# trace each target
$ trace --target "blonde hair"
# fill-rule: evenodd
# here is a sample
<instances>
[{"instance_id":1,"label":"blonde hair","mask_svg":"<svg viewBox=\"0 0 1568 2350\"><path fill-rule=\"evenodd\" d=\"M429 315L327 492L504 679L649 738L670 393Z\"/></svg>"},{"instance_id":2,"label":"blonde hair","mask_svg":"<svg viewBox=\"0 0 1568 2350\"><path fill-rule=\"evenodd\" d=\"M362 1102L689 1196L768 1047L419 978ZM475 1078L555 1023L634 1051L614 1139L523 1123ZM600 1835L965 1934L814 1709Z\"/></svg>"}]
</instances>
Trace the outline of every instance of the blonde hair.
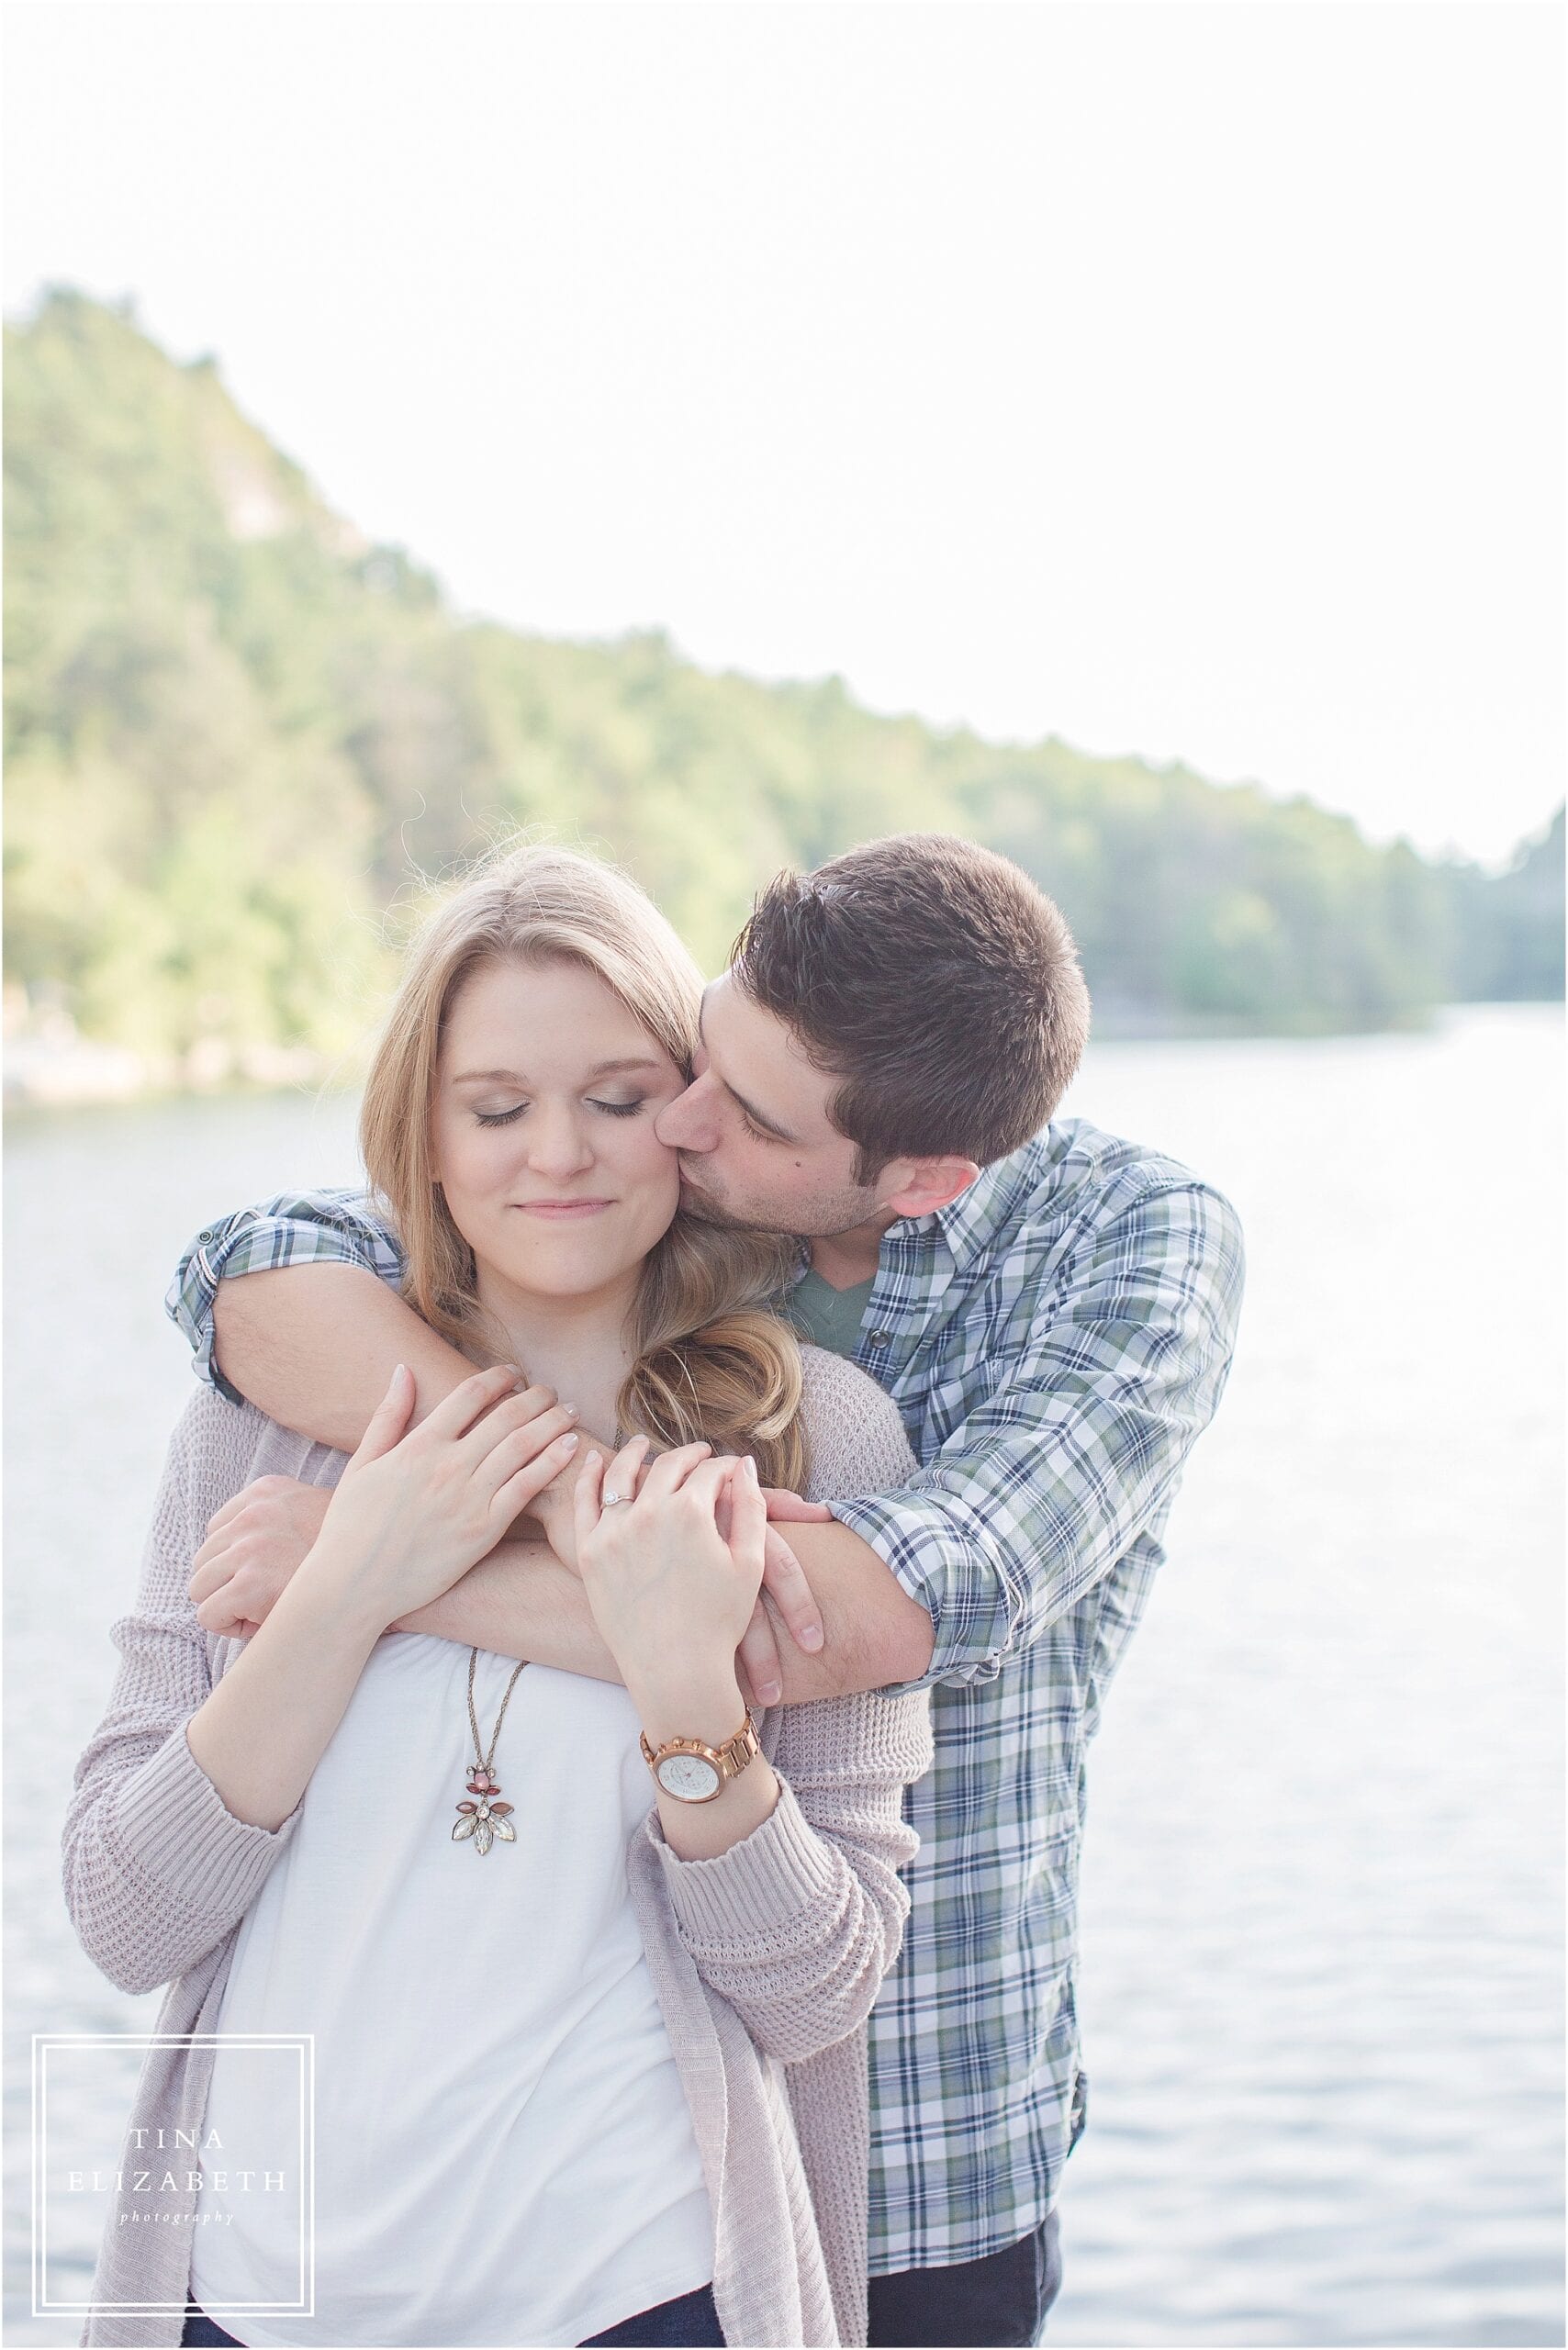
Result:
<instances>
[{"instance_id":1,"label":"blonde hair","mask_svg":"<svg viewBox=\"0 0 1568 2350\"><path fill-rule=\"evenodd\" d=\"M404 1295L426 1322L473 1360L498 1360L477 1297L475 1255L453 1221L437 1177L430 1128L443 1031L456 992L479 967L503 957L539 966L570 962L597 974L689 1077L697 1043L701 974L674 931L638 886L621 872L561 848L532 846L493 853L431 917L414 941L371 1068L359 1119L361 1146L369 1181L391 1216L405 1252ZM790 1242L702 1223L680 1211L645 1260L633 1316L633 1363L617 1401L622 1430L670 1446L705 1439L720 1450L753 1452L765 1483L800 1487L805 1475L800 1346L789 1326L766 1308L784 1289L794 1257Z\"/></svg>"}]
</instances>

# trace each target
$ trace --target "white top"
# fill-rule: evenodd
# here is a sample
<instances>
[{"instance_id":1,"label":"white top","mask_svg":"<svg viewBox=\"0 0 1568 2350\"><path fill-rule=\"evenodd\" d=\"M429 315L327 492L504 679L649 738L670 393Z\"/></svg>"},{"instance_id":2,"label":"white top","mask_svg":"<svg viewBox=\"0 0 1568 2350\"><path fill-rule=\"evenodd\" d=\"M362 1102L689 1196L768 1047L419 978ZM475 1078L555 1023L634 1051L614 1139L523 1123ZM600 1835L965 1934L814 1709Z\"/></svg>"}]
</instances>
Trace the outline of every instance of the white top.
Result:
<instances>
[{"instance_id":1,"label":"white top","mask_svg":"<svg viewBox=\"0 0 1568 2350\"><path fill-rule=\"evenodd\" d=\"M301 2193L308 2193L291 2061L274 2047L218 2047L205 2121L190 2292L240 2342L266 2345L567 2345L711 2279L713 2229L691 2121L648 1972L630 1897L625 1852L652 1800L634 1709L624 1689L529 1664L514 1687L492 1765L517 1835L483 1854L450 1837L474 1755L466 1708L467 1648L422 1635L387 1634L378 1643L308 1786L296 1833L241 1924L218 2020L219 2033L314 2033L314 2316L277 2309L301 2297ZM514 1661L479 1652L475 1706L487 1744Z\"/></svg>"}]
</instances>

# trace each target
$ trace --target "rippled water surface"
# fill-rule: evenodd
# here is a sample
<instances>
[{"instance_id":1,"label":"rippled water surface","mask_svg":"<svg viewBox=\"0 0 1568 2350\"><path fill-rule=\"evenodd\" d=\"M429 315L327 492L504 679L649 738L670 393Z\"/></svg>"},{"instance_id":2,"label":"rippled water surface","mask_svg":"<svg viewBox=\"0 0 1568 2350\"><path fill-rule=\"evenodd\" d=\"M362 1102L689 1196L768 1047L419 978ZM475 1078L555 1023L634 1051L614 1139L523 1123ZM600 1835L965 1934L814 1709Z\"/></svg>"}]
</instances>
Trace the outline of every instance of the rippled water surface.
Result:
<instances>
[{"instance_id":1,"label":"rippled water surface","mask_svg":"<svg viewBox=\"0 0 1568 2350\"><path fill-rule=\"evenodd\" d=\"M1425 1037L1096 1047L1068 1108L1177 1154L1229 1190L1246 1219L1251 1270L1241 1350L1221 1416L1192 1460L1159 1588L1113 1694L1092 1763L1081 1992L1092 2114L1063 2192L1066 2286L1048 2334L1053 2344L1562 2344L1561 1802L1561 1014L1526 1006L1461 1013ZM352 1175L352 1107L288 1098L62 1113L12 1123L7 1165L7 1824L10 1848L8 2334L16 2343L73 2344L79 2322L28 2316L28 2034L145 2028L158 2003L118 1995L77 1951L59 1899L57 1839L72 1768L112 1677L106 1624L128 1601L165 1438L190 1375L158 1302L182 1239L227 1206L293 1182ZM113 2133L132 2071L107 2059L73 2096Z\"/></svg>"}]
</instances>

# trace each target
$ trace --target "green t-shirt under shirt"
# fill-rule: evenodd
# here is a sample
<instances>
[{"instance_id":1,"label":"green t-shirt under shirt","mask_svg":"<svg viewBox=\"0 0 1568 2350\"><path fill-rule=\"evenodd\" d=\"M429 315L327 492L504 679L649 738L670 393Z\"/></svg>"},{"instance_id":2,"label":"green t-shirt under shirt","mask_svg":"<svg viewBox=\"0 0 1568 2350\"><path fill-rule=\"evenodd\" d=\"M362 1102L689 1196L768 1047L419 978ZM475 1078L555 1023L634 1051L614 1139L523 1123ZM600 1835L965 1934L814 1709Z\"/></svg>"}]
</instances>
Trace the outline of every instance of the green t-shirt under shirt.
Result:
<instances>
[{"instance_id":1,"label":"green t-shirt under shirt","mask_svg":"<svg viewBox=\"0 0 1568 2350\"><path fill-rule=\"evenodd\" d=\"M812 1269L808 1270L790 1296L789 1312L802 1337L830 1352L846 1358L853 1358L874 1283L874 1277L845 1290L835 1289Z\"/></svg>"}]
</instances>

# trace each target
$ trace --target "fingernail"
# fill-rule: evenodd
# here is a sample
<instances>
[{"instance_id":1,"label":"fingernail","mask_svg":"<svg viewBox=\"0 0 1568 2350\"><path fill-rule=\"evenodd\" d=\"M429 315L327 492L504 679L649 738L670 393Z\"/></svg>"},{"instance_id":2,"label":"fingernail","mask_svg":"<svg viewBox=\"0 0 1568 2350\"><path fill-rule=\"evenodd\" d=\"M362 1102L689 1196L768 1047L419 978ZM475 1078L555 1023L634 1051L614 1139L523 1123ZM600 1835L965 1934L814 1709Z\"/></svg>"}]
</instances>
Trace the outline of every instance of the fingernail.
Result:
<instances>
[{"instance_id":1,"label":"fingernail","mask_svg":"<svg viewBox=\"0 0 1568 2350\"><path fill-rule=\"evenodd\" d=\"M754 1457L748 1454L745 1458L745 1466L748 1478L754 1484L759 1483L757 1464Z\"/></svg>"},{"instance_id":2,"label":"fingernail","mask_svg":"<svg viewBox=\"0 0 1568 2350\"><path fill-rule=\"evenodd\" d=\"M568 1416L574 1418L580 1416L578 1407L572 1404L566 1404L562 1406Z\"/></svg>"},{"instance_id":3,"label":"fingernail","mask_svg":"<svg viewBox=\"0 0 1568 2350\"><path fill-rule=\"evenodd\" d=\"M585 1457L584 1467L588 1470L596 1469L601 1465L601 1457L598 1451L590 1449Z\"/></svg>"},{"instance_id":4,"label":"fingernail","mask_svg":"<svg viewBox=\"0 0 1568 2350\"><path fill-rule=\"evenodd\" d=\"M823 1644L823 1634L820 1626L809 1625L801 1628L799 1638L801 1646L806 1651L813 1653L821 1650Z\"/></svg>"},{"instance_id":5,"label":"fingernail","mask_svg":"<svg viewBox=\"0 0 1568 2350\"><path fill-rule=\"evenodd\" d=\"M569 1453L576 1449L580 1439L578 1434L573 1433L564 1437L558 1440L563 1450Z\"/></svg>"},{"instance_id":6,"label":"fingernail","mask_svg":"<svg viewBox=\"0 0 1568 2350\"><path fill-rule=\"evenodd\" d=\"M781 1695L781 1688L777 1683L766 1682L758 1684L758 1695L763 1705L772 1705L778 1703Z\"/></svg>"}]
</instances>

